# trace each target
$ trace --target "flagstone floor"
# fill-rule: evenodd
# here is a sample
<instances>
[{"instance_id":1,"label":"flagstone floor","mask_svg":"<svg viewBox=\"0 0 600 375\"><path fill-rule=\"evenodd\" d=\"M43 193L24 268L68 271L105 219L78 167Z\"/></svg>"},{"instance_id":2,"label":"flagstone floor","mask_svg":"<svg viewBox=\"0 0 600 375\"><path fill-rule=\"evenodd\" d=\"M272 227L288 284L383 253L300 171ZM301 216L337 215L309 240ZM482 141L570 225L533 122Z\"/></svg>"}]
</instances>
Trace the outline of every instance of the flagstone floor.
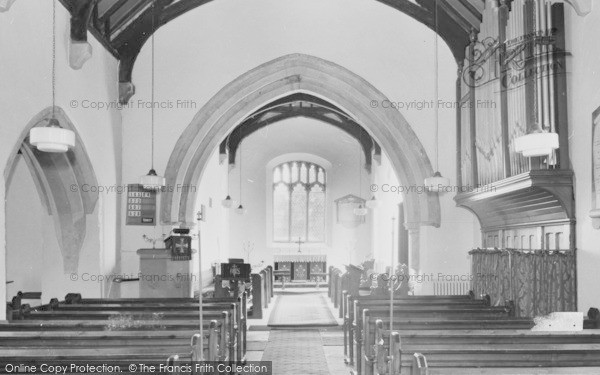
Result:
<instances>
[{"instance_id":1,"label":"flagstone floor","mask_svg":"<svg viewBox=\"0 0 600 375\"><path fill-rule=\"evenodd\" d=\"M343 333L340 326L326 327L310 327L280 328L272 329L267 326L272 310L278 301L273 301L266 313L264 318L260 320L249 320L247 361L272 361L273 367L273 375L348 375L351 369L344 364L343 347ZM327 308L328 306L339 325L342 320L337 318L338 312L327 298ZM322 288L320 292L327 293ZM321 298L317 294L315 298Z\"/></svg>"}]
</instances>

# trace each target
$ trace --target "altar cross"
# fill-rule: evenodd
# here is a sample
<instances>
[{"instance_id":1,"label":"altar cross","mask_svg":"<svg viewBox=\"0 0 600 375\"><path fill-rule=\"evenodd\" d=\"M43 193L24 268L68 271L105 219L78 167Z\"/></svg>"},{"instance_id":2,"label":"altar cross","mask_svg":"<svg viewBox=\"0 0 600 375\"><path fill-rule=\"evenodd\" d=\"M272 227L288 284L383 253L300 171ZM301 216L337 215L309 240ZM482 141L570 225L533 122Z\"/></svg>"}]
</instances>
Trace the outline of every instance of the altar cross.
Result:
<instances>
[{"instance_id":1,"label":"altar cross","mask_svg":"<svg viewBox=\"0 0 600 375\"><path fill-rule=\"evenodd\" d=\"M298 244L298 253L301 253L301 244L305 242L301 240L301 237L298 237L298 241L294 242Z\"/></svg>"}]
</instances>

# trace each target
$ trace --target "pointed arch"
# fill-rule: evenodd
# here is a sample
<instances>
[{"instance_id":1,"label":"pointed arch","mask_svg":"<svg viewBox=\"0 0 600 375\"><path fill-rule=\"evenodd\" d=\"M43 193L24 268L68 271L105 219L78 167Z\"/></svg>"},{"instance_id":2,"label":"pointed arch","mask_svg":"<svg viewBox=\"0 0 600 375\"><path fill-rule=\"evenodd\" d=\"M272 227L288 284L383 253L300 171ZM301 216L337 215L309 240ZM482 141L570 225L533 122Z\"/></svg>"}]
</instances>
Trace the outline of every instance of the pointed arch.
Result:
<instances>
[{"instance_id":1,"label":"pointed arch","mask_svg":"<svg viewBox=\"0 0 600 375\"><path fill-rule=\"evenodd\" d=\"M75 127L62 109L58 107L54 107L54 114L64 128L74 131L76 135L76 146L65 153L47 153L39 151L29 143L29 132L31 128L38 126L44 126L52 114L53 108L49 107L37 114L26 126L18 139L4 170L5 190L8 191L16 164L18 154L21 154L32 175L38 193L44 207L52 217L57 238L63 258L64 273L77 272L80 252L85 238L86 228L86 215L93 213L98 200L98 190L92 188L98 185L93 168L82 141Z\"/></svg>"},{"instance_id":2,"label":"pointed arch","mask_svg":"<svg viewBox=\"0 0 600 375\"><path fill-rule=\"evenodd\" d=\"M222 89L202 107L179 138L171 155L166 170L167 184L171 186L191 186L198 181L212 153L231 130L262 106L293 93L306 93L325 100L342 109L367 131L386 151L399 178L403 184L421 186L425 178L433 174L431 163L420 141L402 114L395 109L388 109L370 104L374 102L382 103L387 98L363 78L336 64L316 57L300 54L291 54L272 60L240 76ZM440 204L437 194L422 194L412 193L404 196L407 227L416 228L421 225L440 226ZM161 200L161 219L164 224L193 223L195 194L189 194L189 189L167 189Z\"/></svg>"}]
</instances>

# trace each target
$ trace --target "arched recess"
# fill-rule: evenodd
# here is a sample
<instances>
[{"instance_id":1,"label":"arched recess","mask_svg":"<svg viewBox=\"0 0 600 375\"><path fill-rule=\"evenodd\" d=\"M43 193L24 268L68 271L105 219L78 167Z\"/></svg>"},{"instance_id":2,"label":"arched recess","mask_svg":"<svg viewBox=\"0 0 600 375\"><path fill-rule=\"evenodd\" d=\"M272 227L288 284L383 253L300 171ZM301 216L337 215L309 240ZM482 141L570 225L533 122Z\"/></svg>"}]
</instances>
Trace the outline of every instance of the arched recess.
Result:
<instances>
[{"instance_id":1,"label":"arched recess","mask_svg":"<svg viewBox=\"0 0 600 375\"><path fill-rule=\"evenodd\" d=\"M76 135L76 146L65 153L48 153L39 151L29 143L29 132L31 128L38 126L45 126L52 113L52 106L37 114L27 125L21 134L9 158L4 171L5 188L7 192L16 163L17 154L21 154L31 173L42 203L52 217L57 238L63 258L64 273L73 273L78 271L79 255L85 238L86 228L86 215L93 213L98 199L98 192L93 187L98 185L92 165L81 140L73 124L60 107L54 107L55 116L63 127L74 131Z\"/></svg>"},{"instance_id":2,"label":"arched recess","mask_svg":"<svg viewBox=\"0 0 600 375\"><path fill-rule=\"evenodd\" d=\"M424 149L411 127L398 110L369 105L374 101L382 102L386 97L361 77L338 65L316 57L299 54L291 54L270 61L242 75L224 87L202 107L177 141L167 165L165 176L169 186L191 186L198 181L212 153L231 130L241 123L258 108L293 93L306 93L327 101L340 108L368 131L387 153L402 184L420 186L425 178L433 174L433 169ZM440 210L439 199L436 194L413 194L404 196L406 225L414 231L421 225L440 226ZM191 225L194 221L194 206L195 194L188 194L189 189L167 189L161 201L161 219L164 224L186 223ZM413 252L418 246L418 236L414 239Z\"/></svg>"}]
</instances>

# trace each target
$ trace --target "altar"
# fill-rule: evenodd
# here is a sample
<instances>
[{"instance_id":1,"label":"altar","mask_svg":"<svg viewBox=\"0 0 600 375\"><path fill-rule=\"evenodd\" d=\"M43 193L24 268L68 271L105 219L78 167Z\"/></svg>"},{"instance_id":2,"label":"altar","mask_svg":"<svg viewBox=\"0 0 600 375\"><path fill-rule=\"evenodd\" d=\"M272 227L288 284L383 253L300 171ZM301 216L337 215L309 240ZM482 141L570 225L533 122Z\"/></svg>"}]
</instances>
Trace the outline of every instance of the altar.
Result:
<instances>
[{"instance_id":1,"label":"altar","mask_svg":"<svg viewBox=\"0 0 600 375\"><path fill-rule=\"evenodd\" d=\"M289 276L275 276L278 280L284 277L288 280L295 281L317 281L314 279L318 278L322 281L326 272L326 255L322 254L274 254L275 271L289 271L287 272L276 272L276 274L286 274Z\"/></svg>"}]
</instances>

